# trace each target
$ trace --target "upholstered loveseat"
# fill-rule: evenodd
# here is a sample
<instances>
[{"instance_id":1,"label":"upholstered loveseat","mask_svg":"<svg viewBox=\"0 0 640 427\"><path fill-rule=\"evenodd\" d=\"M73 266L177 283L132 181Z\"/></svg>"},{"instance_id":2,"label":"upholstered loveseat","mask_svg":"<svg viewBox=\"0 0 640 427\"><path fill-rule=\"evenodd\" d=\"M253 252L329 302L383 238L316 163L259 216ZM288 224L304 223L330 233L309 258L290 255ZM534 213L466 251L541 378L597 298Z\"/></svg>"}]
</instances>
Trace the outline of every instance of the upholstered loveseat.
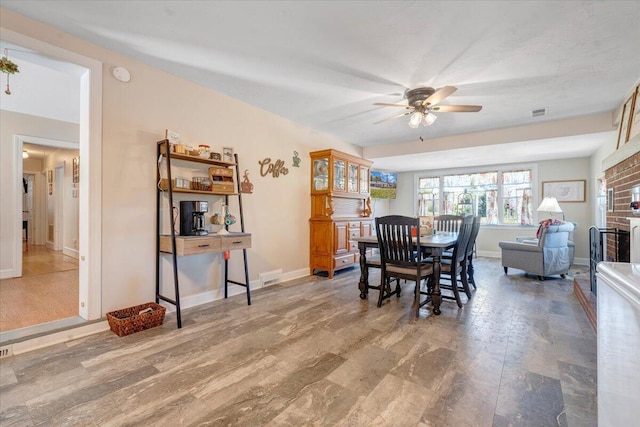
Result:
<instances>
[{"instance_id":1,"label":"upholstered loveseat","mask_svg":"<svg viewBox=\"0 0 640 427\"><path fill-rule=\"evenodd\" d=\"M542 226L539 231L538 239L528 240L523 240L519 242L509 242L503 241L499 242L502 254L502 265L506 275L509 267L523 270L527 273L537 275L541 281L544 277L558 274L564 277L573 262L574 248L573 242L569 242L569 235L574 229L574 224L567 222L554 225Z\"/></svg>"}]
</instances>

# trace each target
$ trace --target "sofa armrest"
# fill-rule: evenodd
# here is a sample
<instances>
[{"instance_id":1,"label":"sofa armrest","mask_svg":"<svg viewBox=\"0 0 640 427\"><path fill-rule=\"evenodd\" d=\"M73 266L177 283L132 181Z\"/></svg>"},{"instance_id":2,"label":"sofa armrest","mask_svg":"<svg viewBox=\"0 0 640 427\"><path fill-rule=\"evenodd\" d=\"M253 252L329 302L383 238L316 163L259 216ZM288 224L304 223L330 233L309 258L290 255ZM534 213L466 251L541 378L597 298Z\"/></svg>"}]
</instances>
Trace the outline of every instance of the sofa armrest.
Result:
<instances>
[{"instance_id":1,"label":"sofa armrest","mask_svg":"<svg viewBox=\"0 0 640 427\"><path fill-rule=\"evenodd\" d=\"M520 243L525 242L536 241L536 245L538 240L535 236L516 236L515 239L515 241Z\"/></svg>"},{"instance_id":2,"label":"sofa armrest","mask_svg":"<svg viewBox=\"0 0 640 427\"><path fill-rule=\"evenodd\" d=\"M543 249L538 246L533 244L513 242L503 241L499 241L499 247L506 250L512 250L521 251L534 252L539 253Z\"/></svg>"}]
</instances>

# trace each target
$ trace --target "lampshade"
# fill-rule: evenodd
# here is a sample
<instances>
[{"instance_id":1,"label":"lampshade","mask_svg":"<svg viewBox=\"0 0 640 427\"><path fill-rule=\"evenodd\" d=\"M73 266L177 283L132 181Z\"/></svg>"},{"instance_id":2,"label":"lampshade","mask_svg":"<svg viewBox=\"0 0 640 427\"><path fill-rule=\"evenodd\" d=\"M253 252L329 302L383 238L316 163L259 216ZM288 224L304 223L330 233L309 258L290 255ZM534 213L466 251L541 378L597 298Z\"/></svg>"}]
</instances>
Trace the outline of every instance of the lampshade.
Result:
<instances>
[{"instance_id":1,"label":"lampshade","mask_svg":"<svg viewBox=\"0 0 640 427\"><path fill-rule=\"evenodd\" d=\"M417 128L420 124L424 115L420 112L414 112L411 116L409 123L409 126L413 128Z\"/></svg>"},{"instance_id":2,"label":"lampshade","mask_svg":"<svg viewBox=\"0 0 640 427\"><path fill-rule=\"evenodd\" d=\"M29 153L25 150L23 150L22 155L23 159L25 159L29 157Z\"/></svg>"},{"instance_id":3,"label":"lampshade","mask_svg":"<svg viewBox=\"0 0 640 427\"><path fill-rule=\"evenodd\" d=\"M537 209L538 213L539 212L562 213L563 222L565 218L564 213L560 207L556 198L554 197L544 197L543 201Z\"/></svg>"},{"instance_id":4,"label":"lampshade","mask_svg":"<svg viewBox=\"0 0 640 427\"><path fill-rule=\"evenodd\" d=\"M558 203L557 199L554 197L544 197L543 201L537 209L537 211L541 212L548 212L561 213L563 212Z\"/></svg>"},{"instance_id":5,"label":"lampshade","mask_svg":"<svg viewBox=\"0 0 640 427\"><path fill-rule=\"evenodd\" d=\"M437 117L433 113L429 113L424 116L424 126L429 126L433 124L436 121Z\"/></svg>"}]
</instances>

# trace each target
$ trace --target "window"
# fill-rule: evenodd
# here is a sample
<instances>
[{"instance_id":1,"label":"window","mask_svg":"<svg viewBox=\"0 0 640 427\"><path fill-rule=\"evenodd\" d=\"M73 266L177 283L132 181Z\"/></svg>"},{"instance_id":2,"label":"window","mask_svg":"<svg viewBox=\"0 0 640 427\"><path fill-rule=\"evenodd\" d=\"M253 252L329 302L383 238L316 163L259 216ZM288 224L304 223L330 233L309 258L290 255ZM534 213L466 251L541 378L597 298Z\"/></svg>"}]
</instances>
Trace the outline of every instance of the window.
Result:
<instances>
[{"instance_id":1,"label":"window","mask_svg":"<svg viewBox=\"0 0 640 427\"><path fill-rule=\"evenodd\" d=\"M532 209L533 209L532 190L533 174L531 168L521 170L500 170L472 173L451 174L439 176L425 177L418 178L418 216L434 216L446 214L459 215L471 215L480 216L482 224L510 224L529 225L533 224Z\"/></svg>"}]
</instances>

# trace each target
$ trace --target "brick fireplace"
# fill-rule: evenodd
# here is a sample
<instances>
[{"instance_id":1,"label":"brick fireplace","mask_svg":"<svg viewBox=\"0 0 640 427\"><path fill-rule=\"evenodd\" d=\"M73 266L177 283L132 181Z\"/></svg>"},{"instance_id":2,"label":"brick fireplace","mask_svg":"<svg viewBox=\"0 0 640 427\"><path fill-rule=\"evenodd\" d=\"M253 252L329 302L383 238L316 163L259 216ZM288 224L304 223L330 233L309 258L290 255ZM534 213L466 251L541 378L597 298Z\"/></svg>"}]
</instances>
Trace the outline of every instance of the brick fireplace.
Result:
<instances>
[{"instance_id":1,"label":"brick fireplace","mask_svg":"<svg viewBox=\"0 0 640 427\"><path fill-rule=\"evenodd\" d=\"M629 205L631 200L631 187L640 183L640 151L636 153L605 170L606 185L608 190L613 189L613 212L607 212L607 228L613 228L626 231L630 230L629 222L626 218L632 217L632 213ZM612 234L607 237L606 243L608 260L613 260L612 254L616 254L616 239L618 239L618 262L629 262L630 258L630 244L628 234Z\"/></svg>"},{"instance_id":2,"label":"brick fireplace","mask_svg":"<svg viewBox=\"0 0 640 427\"><path fill-rule=\"evenodd\" d=\"M640 136L622 146L603 161L607 190L613 189L613 211L607 212L606 217L607 221L606 230L617 229L621 233L603 233L603 239L606 239L606 258L602 261L610 261L615 257L617 262L630 262L630 243L628 233L630 226L628 218L633 216L629 205L631 201L631 187L640 183ZM574 282L574 292L578 300L584 309L595 332L597 324L597 308L596 297L592 292L590 281L587 277L575 277Z\"/></svg>"}]
</instances>

